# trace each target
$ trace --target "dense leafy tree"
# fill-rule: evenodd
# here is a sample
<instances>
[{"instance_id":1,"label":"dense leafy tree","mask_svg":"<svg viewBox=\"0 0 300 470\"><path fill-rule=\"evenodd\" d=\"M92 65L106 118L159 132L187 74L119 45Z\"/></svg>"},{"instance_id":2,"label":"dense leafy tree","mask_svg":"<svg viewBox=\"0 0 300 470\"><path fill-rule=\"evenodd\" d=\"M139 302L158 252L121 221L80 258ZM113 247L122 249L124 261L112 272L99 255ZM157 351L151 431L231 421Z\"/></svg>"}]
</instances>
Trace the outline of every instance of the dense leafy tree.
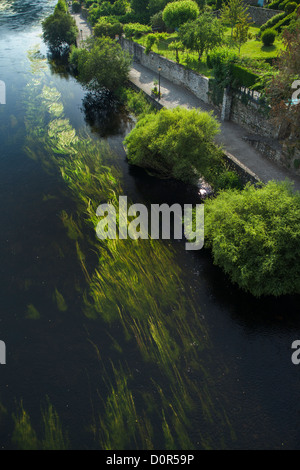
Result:
<instances>
[{"instance_id":1,"label":"dense leafy tree","mask_svg":"<svg viewBox=\"0 0 300 470\"><path fill-rule=\"evenodd\" d=\"M172 110L164 109L158 113L148 115L139 121L137 125L127 137L125 141L128 151L128 160L133 164L157 172L160 176L171 177L188 182L194 182L202 176L209 180L212 167L220 162L222 152L214 143L214 138L219 130L219 124L210 113L201 112L195 109L191 110L179 107Z\"/></svg>"},{"instance_id":2,"label":"dense leafy tree","mask_svg":"<svg viewBox=\"0 0 300 470\"><path fill-rule=\"evenodd\" d=\"M211 247L215 264L219 266L230 276L231 280L245 290L256 296L269 295L279 296L285 294L300 293L300 194L293 192L292 186L288 183L271 182L259 189L251 185L241 192L234 190L227 190L222 192L214 199L205 203L205 233L207 246Z\"/></svg>"},{"instance_id":3,"label":"dense leafy tree","mask_svg":"<svg viewBox=\"0 0 300 470\"><path fill-rule=\"evenodd\" d=\"M133 11L136 15L140 22L148 22L150 18L150 15L148 7L149 5L149 0L131 0L131 7Z\"/></svg>"},{"instance_id":4,"label":"dense leafy tree","mask_svg":"<svg viewBox=\"0 0 300 470\"><path fill-rule=\"evenodd\" d=\"M181 0L177 1L168 3L163 12L163 19L165 23L169 28L176 29L185 23L190 20L195 20L199 14L199 8L196 2L191 0Z\"/></svg>"},{"instance_id":5,"label":"dense leafy tree","mask_svg":"<svg viewBox=\"0 0 300 470\"><path fill-rule=\"evenodd\" d=\"M233 35L233 30L236 25L245 19L250 21L251 20L250 16L248 12L248 7L245 5L244 0L228 0L229 3L223 4L221 11L221 18L223 22L230 25L231 29L231 38Z\"/></svg>"},{"instance_id":6,"label":"dense leafy tree","mask_svg":"<svg viewBox=\"0 0 300 470\"><path fill-rule=\"evenodd\" d=\"M61 51L67 46L75 45L78 34L78 29L75 21L70 14L65 12L58 9L54 13L44 20L42 24L43 34L44 39L52 50Z\"/></svg>"},{"instance_id":7,"label":"dense leafy tree","mask_svg":"<svg viewBox=\"0 0 300 470\"><path fill-rule=\"evenodd\" d=\"M180 35L181 41L186 48L192 50L197 51L200 60L204 52L206 53L221 44L223 40L224 30L221 23L214 15L209 12L206 12L198 17L195 21L190 21L181 26L180 31Z\"/></svg>"},{"instance_id":8,"label":"dense leafy tree","mask_svg":"<svg viewBox=\"0 0 300 470\"><path fill-rule=\"evenodd\" d=\"M97 91L103 87L107 88L111 91L115 91L123 85L128 79L131 62L131 58L128 53L124 52L119 44L109 38L99 38L94 41L90 50L85 49L79 50L73 50L71 56L70 61L73 66L77 68L79 81L84 84L86 88L92 91Z\"/></svg>"},{"instance_id":9,"label":"dense leafy tree","mask_svg":"<svg viewBox=\"0 0 300 470\"><path fill-rule=\"evenodd\" d=\"M169 1L170 0L149 0L149 3L148 8L150 16L152 16L158 13L158 12L162 12Z\"/></svg>"},{"instance_id":10,"label":"dense leafy tree","mask_svg":"<svg viewBox=\"0 0 300 470\"><path fill-rule=\"evenodd\" d=\"M93 30L96 37L107 36L113 39L118 35L119 37L123 32L123 26L119 21L115 20L116 21L109 20L102 16L96 24Z\"/></svg>"}]
</instances>

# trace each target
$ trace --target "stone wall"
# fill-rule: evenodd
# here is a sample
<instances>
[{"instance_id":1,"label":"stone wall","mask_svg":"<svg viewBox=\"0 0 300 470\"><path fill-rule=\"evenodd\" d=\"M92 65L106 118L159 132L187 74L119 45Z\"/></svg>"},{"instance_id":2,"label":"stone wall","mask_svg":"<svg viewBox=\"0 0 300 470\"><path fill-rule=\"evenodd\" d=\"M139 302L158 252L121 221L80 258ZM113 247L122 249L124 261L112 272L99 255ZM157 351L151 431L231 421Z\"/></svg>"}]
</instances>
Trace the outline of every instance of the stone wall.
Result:
<instances>
[{"instance_id":1,"label":"stone wall","mask_svg":"<svg viewBox=\"0 0 300 470\"><path fill-rule=\"evenodd\" d=\"M270 19L277 15L277 14L282 13L282 10L274 10L263 8L258 7L248 6L248 10L253 22L258 26L262 26L265 23Z\"/></svg>"},{"instance_id":2,"label":"stone wall","mask_svg":"<svg viewBox=\"0 0 300 470\"><path fill-rule=\"evenodd\" d=\"M257 134L267 138L271 138L276 139L278 136L278 130L272 125L268 119L268 109L264 108L260 105L250 100L246 103L243 102L240 96L234 94L232 101L230 116L230 121L234 122L240 125L246 129L251 133Z\"/></svg>"},{"instance_id":3,"label":"stone wall","mask_svg":"<svg viewBox=\"0 0 300 470\"><path fill-rule=\"evenodd\" d=\"M159 65L162 68L161 75L175 84L183 87L190 91L197 97L206 103L209 102L208 96L209 82L208 78L199 74L192 70L186 68L182 65L167 59L154 52L150 52L147 56L145 53L145 48L133 41L122 38L121 41L122 48L130 53L133 57L135 61L157 73Z\"/></svg>"}]
</instances>

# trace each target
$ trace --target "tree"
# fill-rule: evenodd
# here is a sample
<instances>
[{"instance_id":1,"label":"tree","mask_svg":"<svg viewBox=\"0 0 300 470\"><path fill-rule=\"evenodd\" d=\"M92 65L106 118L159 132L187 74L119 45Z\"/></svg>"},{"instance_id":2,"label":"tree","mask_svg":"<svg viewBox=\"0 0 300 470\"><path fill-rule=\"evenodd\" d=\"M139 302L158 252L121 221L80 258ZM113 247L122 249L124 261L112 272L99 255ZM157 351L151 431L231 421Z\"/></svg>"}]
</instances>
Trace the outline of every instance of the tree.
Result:
<instances>
[{"instance_id":1,"label":"tree","mask_svg":"<svg viewBox=\"0 0 300 470\"><path fill-rule=\"evenodd\" d=\"M176 62L178 63L180 62L179 53L179 52L183 52L185 49L185 47L181 41L174 41L169 44L168 49L171 50L175 51L176 55Z\"/></svg>"},{"instance_id":2,"label":"tree","mask_svg":"<svg viewBox=\"0 0 300 470\"><path fill-rule=\"evenodd\" d=\"M205 203L205 228L206 246L211 246L214 262L228 274L231 280L241 288L257 297L265 295L281 296L280 295L300 293L300 194L294 192L292 185L286 182L282 183L272 181L260 188L249 186L242 191L232 190L223 191L215 198Z\"/></svg>"},{"instance_id":3,"label":"tree","mask_svg":"<svg viewBox=\"0 0 300 470\"><path fill-rule=\"evenodd\" d=\"M111 91L115 91L123 85L127 81L131 64L131 58L129 54L123 51L120 45L113 40L107 37L102 37L94 41L90 50L83 49L72 53L73 59L71 63L77 68L79 81L90 91L97 91L103 87L107 88Z\"/></svg>"},{"instance_id":4,"label":"tree","mask_svg":"<svg viewBox=\"0 0 300 470\"><path fill-rule=\"evenodd\" d=\"M241 20L237 23L235 28L233 32L233 35L234 43L238 45L239 49L239 54L241 49L242 44L246 43L248 39L248 37L250 25L249 21L245 18L241 18Z\"/></svg>"},{"instance_id":5,"label":"tree","mask_svg":"<svg viewBox=\"0 0 300 470\"><path fill-rule=\"evenodd\" d=\"M148 23L150 16L148 8L149 4L149 0L131 0L131 7L133 11L137 17L139 21Z\"/></svg>"},{"instance_id":6,"label":"tree","mask_svg":"<svg viewBox=\"0 0 300 470\"><path fill-rule=\"evenodd\" d=\"M224 30L220 21L215 16L208 12L206 12L194 21L187 22L187 23L180 27L180 35L181 41L186 48L198 52L199 61L205 51L206 53L221 44L223 40Z\"/></svg>"},{"instance_id":7,"label":"tree","mask_svg":"<svg viewBox=\"0 0 300 470\"><path fill-rule=\"evenodd\" d=\"M190 20L195 20L199 14L199 8L196 2L189 0L183 0L179 1L168 3L163 12L163 20L168 27L173 29L177 29L183 24Z\"/></svg>"},{"instance_id":8,"label":"tree","mask_svg":"<svg viewBox=\"0 0 300 470\"><path fill-rule=\"evenodd\" d=\"M278 72L274 74L267 88L266 93L271 105L271 115L276 125L280 127L281 131L280 133L282 138L287 138L286 142L289 147L294 147L300 149L299 141L300 139L300 128L299 124L300 120L300 83L299 79L300 61L300 24L292 33L287 30L284 33L283 37L286 49L280 56L277 63L278 68Z\"/></svg>"},{"instance_id":9,"label":"tree","mask_svg":"<svg viewBox=\"0 0 300 470\"><path fill-rule=\"evenodd\" d=\"M214 143L214 137L219 131L219 124L211 114L194 109L190 110L179 107L171 110L165 109L156 114L150 114L138 121L137 125L125 139L128 152L128 159L130 163L154 171L163 177L172 177L187 182L196 182L202 176L209 181L211 173L211 168L219 163L222 158L222 152Z\"/></svg>"},{"instance_id":10,"label":"tree","mask_svg":"<svg viewBox=\"0 0 300 470\"><path fill-rule=\"evenodd\" d=\"M70 14L62 11L58 9L55 13L46 18L42 24L43 34L43 38L45 42L49 44L50 49L60 52L67 46L68 47L75 43L78 35L78 29L75 21Z\"/></svg>"},{"instance_id":11,"label":"tree","mask_svg":"<svg viewBox=\"0 0 300 470\"><path fill-rule=\"evenodd\" d=\"M231 39L233 36L233 30L235 26L243 20L247 20L250 22L251 18L248 12L248 7L246 7L243 0L228 0L228 3L224 4L221 10L221 19L225 24L229 24L231 28Z\"/></svg>"}]
</instances>

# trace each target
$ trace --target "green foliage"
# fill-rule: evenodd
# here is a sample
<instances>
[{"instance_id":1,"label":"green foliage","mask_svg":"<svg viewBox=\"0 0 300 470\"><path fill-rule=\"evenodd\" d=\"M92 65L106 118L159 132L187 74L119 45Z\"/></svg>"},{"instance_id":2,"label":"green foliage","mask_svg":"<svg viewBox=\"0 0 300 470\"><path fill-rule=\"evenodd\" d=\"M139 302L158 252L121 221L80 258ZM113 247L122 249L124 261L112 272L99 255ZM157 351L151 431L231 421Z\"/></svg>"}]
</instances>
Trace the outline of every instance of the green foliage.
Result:
<instances>
[{"instance_id":1,"label":"green foliage","mask_svg":"<svg viewBox=\"0 0 300 470\"><path fill-rule=\"evenodd\" d=\"M285 12L281 12L270 19L260 27L260 32L262 32L273 27L274 26L280 21L287 16L287 13Z\"/></svg>"},{"instance_id":2,"label":"green foliage","mask_svg":"<svg viewBox=\"0 0 300 470\"><path fill-rule=\"evenodd\" d=\"M139 121L136 126L124 141L128 151L128 158L130 163L152 170L165 177L173 177L182 181L193 182L197 181L200 175L209 180L212 167L220 162L222 152L215 146L213 139L219 131L219 124L210 113L206 113L195 110L189 110L179 107L172 110L164 109L158 113L149 115Z\"/></svg>"},{"instance_id":3,"label":"green foliage","mask_svg":"<svg viewBox=\"0 0 300 470\"><path fill-rule=\"evenodd\" d=\"M150 16L148 8L149 4L149 0L131 0L130 2L132 10L136 16L138 20L138 22L148 23Z\"/></svg>"},{"instance_id":4,"label":"green foliage","mask_svg":"<svg viewBox=\"0 0 300 470\"><path fill-rule=\"evenodd\" d=\"M219 48L210 53L207 60L208 66L213 69L215 79L209 81L210 91L212 100L214 104L218 105L222 103L223 97L224 89L232 84L233 80L232 71L232 64L236 62L238 58L237 54L232 49L226 48Z\"/></svg>"},{"instance_id":5,"label":"green foliage","mask_svg":"<svg viewBox=\"0 0 300 470\"><path fill-rule=\"evenodd\" d=\"M293 13L296 9L298 6L296 2L288 2L285 7L285 11L289 14Z\"/></svg>"},{"instance_id":6,"label":"green foliage","mask_svg":"<svg viewBox=\"0 0 300 470\"><path fill-rule=\"evenodd\" d=\"M170 0L149 0L149 4L148 9L150 16L151 17L152 17L159 13L162 15L162 13L164 9L169 1Z\"/></svg>"},{"instance_id":7,"label":"green foliage","mask_svg":"<svg viewBox=\"0 0 300 470\"><path fill-rule=\"evenodd\" d=\"M297 13L295 12L292 13L286 16L275 25L274 28L278 33L281 33L284 28L285 27L290 25L291 21L297 18Z\"/></svg>"},{"instance_id":8,"label":"green foliage","mask_svg":"<svg viewBox=\"0 0 300 470\"><path fill-rule=\"evenodd\" d=\"M124 29L125 37L128 38L134 38L136 39L141 37L142 35L150 33L152 30L150 26L148 26L138 23L131 23L124 25Z\"/></svg>"},{"instance_id":9,"label":"green foliage","mask_svg":"<svg viewBox=\"0 0 300 470\"><path fill-rule=\"evenodd\" d=\"M152 113L156 111L154 107L147 100L145 94L141 91L138 93L130 89L123 89L122 92L121 98L125 103L128 110L132 113L139 118L141 118L148 114Z\"/></svg>"},{"instance_id":10,"label":"green foliage","mask_svg":"<svg viewBox=\"0 0 300 470\"><path fill-rule=\"evenodd\" d=\"M231 27L231 37L233 34L233 28L240 22L244 20L251 20L250 16L248 12L248 8L245 4L243 0L228 0L228 2L223 5L221 11L221 21L227 24Z\"/></svg>"},{"instance_id":11,"label":"green foliage","mask_svg":"<svg viewBox=\"0 0 300 470\"><path fill-rule=\"evenodd\" d=\"M149 34L148 36L147 34L147 39L145 53L148 54L149 54L155 44L157 44L159 40L159 36L156 34Z\"/></svg>"},{"instance_id":12,"label":"green foliage","mask_svg":"<svg viewBox=\"0 0 300 470\"><path fill-rule=\"evenodd\" d=\"M180 37L181 41L186 48L197 52L200 60L204 52L207 53L221 44L223 40L224 30L219 20L215 16L208 12L206 12L200 16L194 21L190 21L181 26L180 31Z\"/></svg>"},{"instance_id":13,"label":"green foliage","mask_svg":"<svg viewBox=\"0 0 300 470\"><path fill-rule=\"evenodd\" d=\"M79 2L75 0L75 1L72 2L72 11L75 13L80 13L81 9L81 5L80 2Z\"/></svg>"},{"instance_id":14,"label":"green foliage","mask_svg":"<svg viewBox=\"0 0 300 470\"><path fill-rule=\"evenodd\" d=\"M105 17L101 17L98 21L94 27L93 32L94 30L94 34L96 37L107 36L111 38L111 39L115 39L116 34L117 35L121 36L123 32L123 26L119 21L115 20L110 20Z\"/></svg>"},{"instance_id":15,"label":"green foliage","mask_svg":"<svg viewBox=\"0 0 300 470\"><path fill-rule=\"evenodd\" d=\"M58 0L58 2L56 6L55 7L54 13L61 12L66 13L68 12L68 8L66 0Z\"/></svg>"},{"instance_id":16,"label":"green foliage","mask_svg":"<svg viewBox=\"0 0 300 470\"><path fill-rule=\"evenodd\" d=\"M300 293L300 193L294 193L290 183L269 182L268 184L258 189L253 186L248 186L242 192L231 190L221 192L215 199L207 201L205 207L205 232L207 246L211 247L215 264L219 266L230 276L231 280L245 290L256 296L269 295L278 296L288 294Z\"/></svg>"},{"instance_id":17,"label":"green foliage","mask_svg":"<svg viewBox=\"0 0 300 470\"><path fill-rule=\"evenodd\" d=\"M93 45L90 50L82 49L78 51L73 50L70 57L70 62L78 71L78 77L80 82L89 90L94 91L104 87L114 92L127 81L131 63L131 58L128 53L123 51L120 45L110 38L104 37L95 40Z\"/></svg>"},{"instance_id":18,"label":"green foliage","mask_svg":"<svg viewBox=\"0 0 300 470\"><path fill-rule=\"evenodd\" d=\"M153 30L157 30L161 32L163 32L167 30L167 28L165 23L163 20L163 11L161 11L151 16L150 23Z\"/></svg>"},{"instance_id":19,"label":"green foliage","mask_svg":"<svg viewBox=\"0 0 300 470\"><path fill-rule=\"evenodd\" d=\"M118 0L112 3L108 1L102 1L100 4L94 3L90 6L89 11L88 19L90 23L94 26L101 17L105 17L110 16L120 17L127 14L127 5L128 5L126 0Z\"/></svg>"},{"instance_id":20,"label":"green foliage","mask_svg":"<svg viewBox=\"0 0 300 470\"><path fill-rule=\"evenodd\" d=\"M197 3L191 0L181 0L179 1L171 2L167 4L167 5L163 11L163 20L169 28L176 29L188 21L195 20L198 16L200 12Z\"/></svg>"},{"instance_id":21,"label":"green foliage","mask_svg":"<svg viewBox=\"0 0 300 470\"><path fill-rule=\"evenodd\" d=\"M247 88L253 88L259 78L259 75L254 73L250 70L238 64L231 64L232 77L234 81L234 85L240 87L238 86L243 86Z\"/></svg>"},{"instance_id":22,"label":"green foliage","mask_svg":"<svg viewBox=\"0 0 300 470\"><path fill-rule=\"evenodd\" d=\"M213 182L213 187L215 192L219 192L221 190L232 189L236 189L241 190L243 186L239 177L235 172L226 169L218 174L216 178Z\"/></svg>"},{"instance_id":23,"label":"green foliage","mask_svg":"<svg viewBox=\"0 0 300 470\"><path fill-rule=\"evenodd\" d=\"M279 10L280 9L279 6L282 2L282 0L274 0L274 1L267 5L267 8L275 10Z\"/></svg>"},{"instance_id":24,"label":"green foliage","mask_svg":"<svg viewBox=\"0 0 300 470\"><path fill-rule=\"evenodd\" d=\"M78 34L78 29L75 21L70 14L60 10L61 9L57 9L54 14L51 15L44 20L42 24L43 34L43 38L48 45L51 49L61 51L64 47L69 46L76 43L76 41Z\"/></svg>"},{"instance_id":25,"label":"green foliage","mask_svg":"<svg viewBox=\"0 0 300 470\"><path fill-rule=\"evenodd\" d=\"M273 29L266 29L262 34L261 38L264 45L265 46L269 46L273 45L277 35L277 32Z\"/></svg>"},{"instance_id":26,"label":"green foliage","mask_svg":"<svg viewBox=\"0 0 300 470\"><path fill-rule=\"evenodd\" d=\"M241 18L241 19L236 25L234 29L232 37L233 37L234 43L235 44L239 47L239 53L241 48L242 44L246 43L248 39L248 37L250 25L249 21L245 18Z\"/></svg>"}]
</instances>

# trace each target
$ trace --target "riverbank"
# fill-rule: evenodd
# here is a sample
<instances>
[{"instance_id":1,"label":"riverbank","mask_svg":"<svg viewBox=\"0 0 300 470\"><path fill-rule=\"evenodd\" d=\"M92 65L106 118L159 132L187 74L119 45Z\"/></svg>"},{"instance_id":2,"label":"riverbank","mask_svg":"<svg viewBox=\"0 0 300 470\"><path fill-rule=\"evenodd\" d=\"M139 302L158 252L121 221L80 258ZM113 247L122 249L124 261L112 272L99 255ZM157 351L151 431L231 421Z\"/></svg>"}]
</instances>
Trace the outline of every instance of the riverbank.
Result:
<instances>
[{"instance_id":1,"label":"riverbank","mask_svg":"<svg viewBox=\"0 0 300 470\"><path fill-rule=\"evenodd\" d=\"M250 180L258 181L259 180L265 183L272 180L283 181L288 178L293 182L296 190L300 190L300 177L293 174L288 170L267 159L248 143L245 139L252 136L242 127L232 122L222 121L220 116L213 107L199 99L191 92L173 83L167 79L161 76L161 89L162 97L160 101L160 106L170 109L180 106L190 109L194 108L209 112L213 112L215 117L220 123L221 131L216 140L217 144L222 146L225 154L231 166L238 169L239 173L247 173ZM129 78L132 83L150 97L153 86L153 81L158 78L158 74L138 63L134 62L131 69ZM93 33L87 22L80 14L72 14L80 28L84 38L87 38ZM79 48L83 45L81 40Z\"/></svg>"}]
</instances>

